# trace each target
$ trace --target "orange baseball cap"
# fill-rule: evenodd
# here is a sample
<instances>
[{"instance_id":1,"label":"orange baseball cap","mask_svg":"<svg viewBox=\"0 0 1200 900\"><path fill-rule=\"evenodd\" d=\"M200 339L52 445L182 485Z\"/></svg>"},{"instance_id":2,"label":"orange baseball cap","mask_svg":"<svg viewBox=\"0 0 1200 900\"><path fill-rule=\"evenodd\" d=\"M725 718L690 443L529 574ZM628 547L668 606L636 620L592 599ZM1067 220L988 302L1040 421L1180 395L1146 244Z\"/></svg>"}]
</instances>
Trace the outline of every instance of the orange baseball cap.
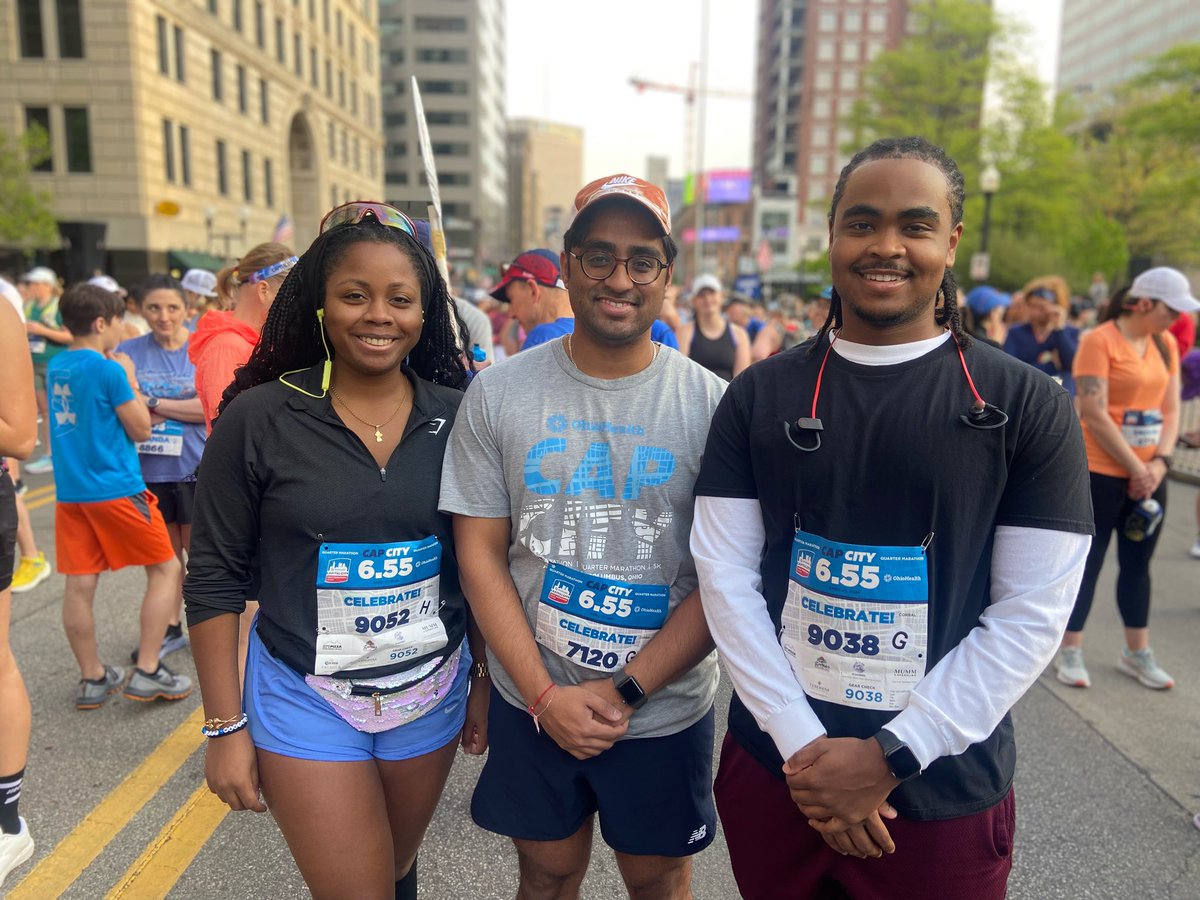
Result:
<instances>
[{"instance_id":1,"label":"orange baseball cap","mask_svg":"<svg viewBox=\"0 0 1200 900\"><path fill-rule=\"evenodd\" d=\"M651 183L627 174L617 174L599 178L582 188L576 195L574 204L577 216L594 203L615 197L624 197L638 202L651 212L663 227L665 236L671 234L671 219L669 205L662 189Z\"/></svg>"}]
</instances>

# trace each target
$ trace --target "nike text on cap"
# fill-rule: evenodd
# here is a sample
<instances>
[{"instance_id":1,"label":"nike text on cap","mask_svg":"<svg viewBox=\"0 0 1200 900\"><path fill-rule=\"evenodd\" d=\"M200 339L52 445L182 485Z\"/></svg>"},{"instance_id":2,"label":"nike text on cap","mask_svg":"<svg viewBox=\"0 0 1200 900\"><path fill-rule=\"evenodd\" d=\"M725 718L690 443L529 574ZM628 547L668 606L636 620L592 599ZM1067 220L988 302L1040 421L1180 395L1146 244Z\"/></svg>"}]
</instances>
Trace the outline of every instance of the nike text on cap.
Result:
<instances>
[{"instance_id":1,"label":"nike text on cap","mask_svg":"<svg viewBox=\"0 0 1200 900\"><path fill-rule=\"evenodd\" d=\"M596 202L615 197L623 197L631 199L641 204L653 214L663 228L666 235L671 234L671 219L669 205L661 188L636 177L623 174L617 174L600 178L588 184L578 192L575 198L575 210L577 215Z\"/></svg>"}]
</instances>

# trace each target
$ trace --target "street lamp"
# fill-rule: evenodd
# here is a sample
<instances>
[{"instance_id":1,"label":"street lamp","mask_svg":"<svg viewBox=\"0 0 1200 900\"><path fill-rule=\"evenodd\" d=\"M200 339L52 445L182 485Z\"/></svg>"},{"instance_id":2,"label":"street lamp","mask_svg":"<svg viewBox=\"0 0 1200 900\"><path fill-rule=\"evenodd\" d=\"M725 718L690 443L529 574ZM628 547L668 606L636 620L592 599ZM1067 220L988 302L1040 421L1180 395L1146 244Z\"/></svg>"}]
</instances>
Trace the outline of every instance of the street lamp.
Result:
<instances>
[{"instance_id":1,"label":"street lamp","mask_svg":"<svg viewBox=\"0 0 1200 900\"><path fill-rule=\"evenodd\" d=\"M230 249L230 241L236 238L240 244L244 245L250 216L250 209L245 206L239 206L238 211L239 232L214 232L217 212L213 206L207 206L204 210L208 244L208 252L211 253L214 239L221 239L224 243L224 257L227 261L231 258Z\"/></svg>"},{"instance_id":2,"label":"street lamp","mask_svg":"<svg viewBox=\"0 0 1200 900\"><path fill-rule=\"evenodd\" d=\"M980 188L985 202L982 225L980 249L981 253L987 253L990 224L991 205L993 196L999 190L1001 179L1000 173L994 164L989 164L982 172L980 176Z\"/></svg>"}]
</instances>

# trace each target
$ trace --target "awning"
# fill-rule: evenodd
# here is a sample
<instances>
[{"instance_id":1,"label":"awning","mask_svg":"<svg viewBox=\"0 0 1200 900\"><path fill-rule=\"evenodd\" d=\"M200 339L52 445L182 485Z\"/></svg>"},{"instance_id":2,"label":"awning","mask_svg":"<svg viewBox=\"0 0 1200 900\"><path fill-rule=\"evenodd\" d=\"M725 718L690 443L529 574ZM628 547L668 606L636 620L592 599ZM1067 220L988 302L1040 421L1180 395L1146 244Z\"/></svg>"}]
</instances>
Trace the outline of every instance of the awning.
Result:
<instances>
[{"instance_id":1,"label":"awning","mask_svg":"<svg viewBox=\"0 0 1200 900\"><path fill-rule=\"evenodd\" d=\"M169 250L167 254L168 268L184 270L195 268L208 270L215 273L226 265L222 257L207 253L195 251Z\"/></svg>"}]
</instances>

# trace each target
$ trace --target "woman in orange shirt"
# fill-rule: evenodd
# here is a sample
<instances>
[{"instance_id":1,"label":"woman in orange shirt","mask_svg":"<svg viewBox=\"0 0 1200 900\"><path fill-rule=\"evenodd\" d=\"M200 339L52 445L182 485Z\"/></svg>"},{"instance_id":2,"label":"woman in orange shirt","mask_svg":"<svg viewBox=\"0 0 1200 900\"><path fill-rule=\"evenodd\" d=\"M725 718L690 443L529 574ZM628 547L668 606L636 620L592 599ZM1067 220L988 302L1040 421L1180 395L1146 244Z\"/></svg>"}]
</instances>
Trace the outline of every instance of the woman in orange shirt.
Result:
<instances>
[{"instance_id":1,"label":"woman in orange shirt","mask_svg":"<svg viewBox=\"0 0 1200 900\"><path fill-rule=\"evenodd\" d=\"M1176 270L1160 267L1140 274L1129 289L1114 296L1102 316L1102 324L1082 337L1073 367L1077 401L1087 452L1096 534L1088 556L1083 579L1055 666L1058 680L1076 687L1091 686L1083 657L1083 631L1111 535L1117 532L1118 552L1117 603L1125 628L1126 645L1117 663L1118 670L1152 689L1171 689L1175 680L1157 664L1149 645L1148 620L1151 594L1150 563L1158 539L1171 451L1177 441L1180 388L1178 344L1162 335L1179 314L1200 309L1200 303L1192 297L1186 278Z\"/></svg>"}]
</instances>

